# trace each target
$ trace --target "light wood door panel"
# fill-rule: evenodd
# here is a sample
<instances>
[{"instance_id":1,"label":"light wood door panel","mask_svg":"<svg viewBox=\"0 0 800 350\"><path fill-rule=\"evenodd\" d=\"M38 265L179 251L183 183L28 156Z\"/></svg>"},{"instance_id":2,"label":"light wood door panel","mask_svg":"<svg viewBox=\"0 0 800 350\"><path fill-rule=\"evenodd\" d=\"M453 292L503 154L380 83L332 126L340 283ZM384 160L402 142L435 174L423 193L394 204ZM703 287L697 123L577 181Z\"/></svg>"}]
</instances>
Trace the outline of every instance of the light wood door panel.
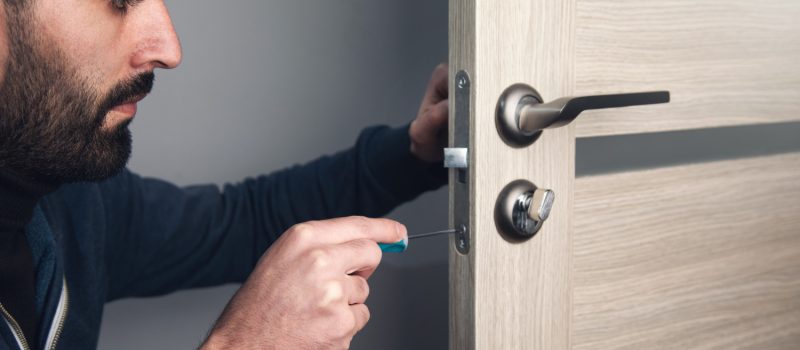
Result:
<instances>
[{"instance_id":1,"label":"light wood door panel","mask_svg":"<svg viewBox=\"0 0 800 350\"><path fill-rule=\"evenodd\" d=\"M792 121L800 120L800 28L800 2L792 0L579 0L576 5L575 34L575 94L582 95L667 89L671 91L673 102L667 105L590 112L577 120L577 137L625 134Z\"/></svg>"},{"instance_id":2,"label":"light wood door panel","mask_svg":"<svg viewBox=\"0 0 800 350\"><path fill-rule=\"evenodd\" d=\"M570 126L548 132L534 146L516 149L506 146L495 129L494 113L500 94L510 85L522 81L536 86L547 99L571 95L572 80L562 78L571 76L573 2L560 0L506 0L502 1L450 0L450 58L451 78L460 70L468 71L472 81L469 160L470 220L471 252L466 256L451 248L450 257L450 336L450 347L456 349L568 349L571 300L569 270L571 255L570 227L571 191L574 174L574 128ZM507 184L518 179L533 179L536 184L553 190L560 195L551 220L536 238L523 244L511 244L498 235L493 218L496 197ZM451 108L451 141L456 127L455 108ZM451 214L455 206L452 186L457 180L454 173L451 177ZM454 82L450 82L451 102L456 98Z\"/></svg>"},{"instance_id":3,"label":"light wood door panel","mask_svg":"<svg viewBox=\"0 0 800 350\"><path fill-rule=\"evenodd\" d=\"M575 183L574 242L574 314L573 343L575 349L795 349L800 348L800 153L716 162L579 178Z\"/></svg>"},{"instance_id":4,"label":"light wood door panel","mask_svg":"<svg viewBox=\"0 0 800 350\"><path fill-rule=\"evenodd\" d=\"M466 207L471 249L467 255L450 250L450 349L659 349L800 348L800 154L738 159L579 178L575 180L575 138L793 121L800 121L800 68L800 1L693 0L450 0L450 141L468 132L469 166L464 177L451 171L451 223L463 222L460 208ZM498 99L504 90L516 82L534 86L547 102L559 97L669 89L673 96L671 104L589 112L570 125L546 130L532 146L517 148L503 142L494 123ZM504 186L521 178L556 192L555 206L543 229L526 242L513 242L500 235L493 217L496 200ZM470 75L469 109L465 115L455 113L464 97L456 94L455 76L462 70ZM468 203L458 202L459 180L467 179Z\"/></svg>"}]
</instances>

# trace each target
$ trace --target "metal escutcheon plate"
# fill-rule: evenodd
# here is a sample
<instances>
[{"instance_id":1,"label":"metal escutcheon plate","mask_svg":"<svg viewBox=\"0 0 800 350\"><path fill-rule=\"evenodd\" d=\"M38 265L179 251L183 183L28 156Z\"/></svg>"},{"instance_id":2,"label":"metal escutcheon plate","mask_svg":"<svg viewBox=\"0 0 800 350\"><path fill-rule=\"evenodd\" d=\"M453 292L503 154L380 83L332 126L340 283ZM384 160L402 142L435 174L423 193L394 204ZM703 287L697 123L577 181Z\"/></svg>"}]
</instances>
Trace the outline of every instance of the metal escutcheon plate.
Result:
<instances>
[{"instance_id":1,"label":"metal escutcheon plate","mask_svg":"<svg viewBox=\"0 0 800 350\"><path fill-rule=\"evenodd\" d=\"M524 134L519 127L519 109L525 101L534 100L538 103L542 103L542 98L540 94L529 85L519 83L511 86L504 91L499 99L496 111L496 126L501 137L505 143L512 147L519 148L525 147L535 142L541 134L541 131L528 135Z\"/></svg>"},{"instance_id":2,"label":"metal escutcheon plate","mask_svg":"<svg viewBox=\"0 0 800 350\"><path fill-rule=\"evenodd\" d=\"M529 218L527 214L527 208L520 210L521 205L520 200L526 193L533 193L537 188L534 184L526 180L516 180L507 185L500 193L496 202L494 216L496 228L503 237L512 242L519 242L527 240L533 237L540 229L544 221L537 221Z\"/></svg>"}]
</instances>

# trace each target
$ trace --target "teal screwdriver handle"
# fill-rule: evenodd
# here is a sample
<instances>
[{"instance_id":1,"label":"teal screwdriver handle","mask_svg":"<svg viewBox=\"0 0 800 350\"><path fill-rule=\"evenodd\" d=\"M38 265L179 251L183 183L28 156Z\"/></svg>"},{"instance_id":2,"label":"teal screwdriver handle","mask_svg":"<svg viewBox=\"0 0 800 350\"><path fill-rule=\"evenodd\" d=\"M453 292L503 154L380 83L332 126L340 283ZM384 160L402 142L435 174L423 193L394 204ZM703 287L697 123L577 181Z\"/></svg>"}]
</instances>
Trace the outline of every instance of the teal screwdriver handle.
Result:
<instances>
[{"instance_id":1,"label":"teal screwdriver handle","mask_svg":"<svg viewBox=\"0 0 800 350\"><path fill-rule=\"evenodd\" d=\"M408 238L398 242L392 243L378 243L380 249L384 252L399 253L403 252L407 249L408 245Z\"/></svg>"}]
</instances>

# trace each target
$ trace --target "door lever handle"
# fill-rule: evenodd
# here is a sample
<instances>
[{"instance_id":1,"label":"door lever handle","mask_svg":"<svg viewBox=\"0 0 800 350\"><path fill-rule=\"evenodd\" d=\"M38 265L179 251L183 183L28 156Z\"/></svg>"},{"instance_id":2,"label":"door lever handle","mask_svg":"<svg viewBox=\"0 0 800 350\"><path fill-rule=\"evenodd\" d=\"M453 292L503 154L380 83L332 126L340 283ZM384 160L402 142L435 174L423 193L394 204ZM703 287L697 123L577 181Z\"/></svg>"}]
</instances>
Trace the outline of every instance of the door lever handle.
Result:
<instances>
[{"instance_id":1,"label":"door lever handle","mask_svg":"<svg viewBox=\"0 0 800 350\"><path fill-rule=\"evenodd\" d=\"M666 103L670 102L670 92L662 91L571 97L564 97L545 103L538 92L530 86L523 84L515 84L506 90L501 97L497 109L497 127L504 140L511 145L517 147L522 147L532 144L541 134L543 129L559 127L568 124L578 117L581 112L588 110Z\"/></svg>"},{"instance_id":2,"label":"door lever handle","mask_svg":"<svg viewBox=\"0 0 800 350\"><path fill-rule=\"evenodd\" d=\"M654 92L630 93L560 98L547 103L529 101L520 106L519 117L519 128L523 133L532 134L547 128L552 128L565 125L573 121L582 112L588 110L623 107L663 103L669 102L670 96L668 91L656 91Z\"/></svg>"}]
</instances>

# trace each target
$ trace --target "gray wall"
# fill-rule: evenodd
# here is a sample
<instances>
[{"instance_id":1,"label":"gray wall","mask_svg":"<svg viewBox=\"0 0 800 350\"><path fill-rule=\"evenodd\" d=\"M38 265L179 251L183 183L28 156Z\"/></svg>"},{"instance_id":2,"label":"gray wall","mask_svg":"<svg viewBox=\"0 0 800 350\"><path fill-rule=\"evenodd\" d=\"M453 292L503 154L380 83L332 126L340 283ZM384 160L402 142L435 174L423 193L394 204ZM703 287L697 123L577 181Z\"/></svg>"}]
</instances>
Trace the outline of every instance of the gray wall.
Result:
<instances>
[{"instance_id":1,"label":"gray wall","mask_svg":"<svg viewBox=\"0 0 800 350\"><path fill-rule=\"evenodd\" d=\"M159 73L155 92L143 103L134 125L134 154L130 167L141 174L161 177L179 184L230 182L281 168L350 146L362 128L376 124L401 125L413 119L432 68L447 58L447 2L443 0L361 0L339 1L307 0L251 0L232 2L200 0L169 2L173 18L184 45L185 62L178 70ZM371 280L372 294L368 303L374 315L368 327L354 339L353 349L445 349L447 345L447 240L442 237L414 243L406 253L387 256ZM576 142L577 175L751 156L800 151L800 123L779 124L583 139ZM107 306L100 342L102 349L185 349L197 346L237 286L181 292L164 298L118 301ZM412 233L447 227L447 192L440 189L396 210L390 216L406 223Z\"/></svg>"},{"instance_id":2,"label":"gray wall","mask_svg":"<svg viewBox=\"0 0 800 350\"><path fill-rule=\"evenodd\" d=\"M265 173L351 146L362 128L376 124L400 125L413 120L432 68L447 59L447 1L413 0L361 0L339 1L307 0L245 0L232 2L199 0L167 2L184 48L184 63L178 70L158 73L155 92L143 102L133 126L134 152L130 167L140 174L162 178L181 184L234 182L248 176ZM353 343L353 349L442 349L447 347L447 238L436 238L414 243L404 255L388 255L371 281L372 293L368 302L374 317ZM223 287L183 292L161 298L120 301L107 305L100 342L101 349L189 349L197 346L237 286ZM439 190L397 209L390 216L406 223L412 233L445 228L447 224L447 190Z\"/></svg>"}]
</instances>

